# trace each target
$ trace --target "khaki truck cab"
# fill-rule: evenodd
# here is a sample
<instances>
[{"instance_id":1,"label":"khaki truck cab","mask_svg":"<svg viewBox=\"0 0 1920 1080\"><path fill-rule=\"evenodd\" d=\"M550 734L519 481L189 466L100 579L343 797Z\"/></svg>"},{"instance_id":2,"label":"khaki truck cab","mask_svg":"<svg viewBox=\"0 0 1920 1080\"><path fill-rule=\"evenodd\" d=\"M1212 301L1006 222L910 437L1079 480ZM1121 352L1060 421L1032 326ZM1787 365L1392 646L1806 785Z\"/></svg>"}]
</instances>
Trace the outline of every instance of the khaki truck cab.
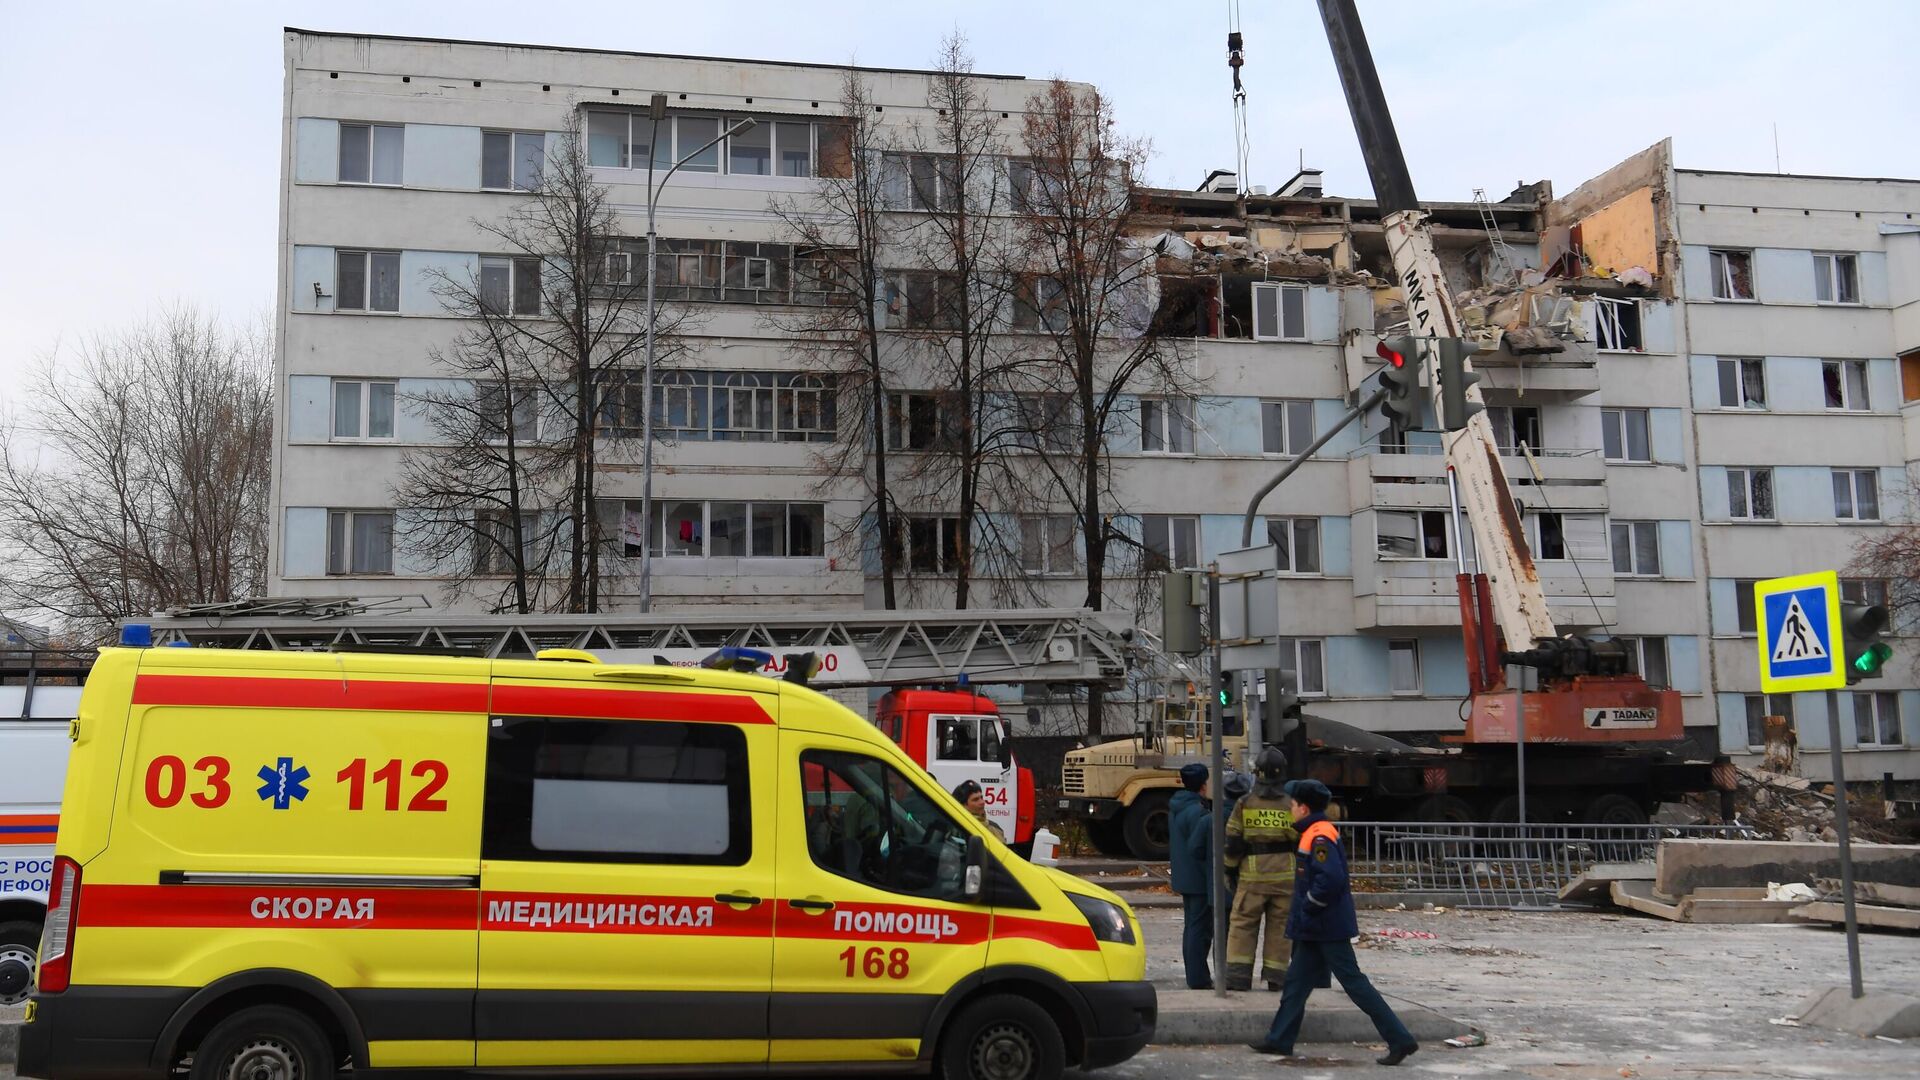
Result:
<instances>
[{"instance_id":1,"label":"khaki truck cab","mask_svg":"<svg viewBox=\"0 0 1920 1080\"><path fill-rule=\"evenodd\" d=\"M38 982L21 1036L20 1075L60 1080L115 1076L325 1080L339 1070L677 1070L705 1067L1041 1078L1127 1059L1151 1038L1157 1011L1136 919L1113 894L1014 857L892 742L839 704L795 684L715 670L413 655L123 648L103 650L80 703L65 791Z\"/></svg>"}]
</instances>

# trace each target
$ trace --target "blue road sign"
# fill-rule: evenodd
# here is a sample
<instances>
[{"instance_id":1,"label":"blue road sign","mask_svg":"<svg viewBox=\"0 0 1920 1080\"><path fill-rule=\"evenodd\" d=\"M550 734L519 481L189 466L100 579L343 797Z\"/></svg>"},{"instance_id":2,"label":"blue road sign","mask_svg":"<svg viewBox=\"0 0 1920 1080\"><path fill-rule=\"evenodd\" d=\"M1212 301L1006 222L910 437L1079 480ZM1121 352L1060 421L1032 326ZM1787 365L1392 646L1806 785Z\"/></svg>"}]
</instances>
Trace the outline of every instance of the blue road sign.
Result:
<instances>
[{"instance_id":1,"label":"blue road sign","mask_svg":"<svg viewBox=\"0 0 1920 1080\"><path fill-rule=\"evenodd\" d=\"M1759 650L1762 690L1770 693L1843 688L1846 684L1843 648L1840 631L1840 598L1837 572L1827 571L1756 582L1754 600L1759 626Z\"/></svg>"}]
</instances>

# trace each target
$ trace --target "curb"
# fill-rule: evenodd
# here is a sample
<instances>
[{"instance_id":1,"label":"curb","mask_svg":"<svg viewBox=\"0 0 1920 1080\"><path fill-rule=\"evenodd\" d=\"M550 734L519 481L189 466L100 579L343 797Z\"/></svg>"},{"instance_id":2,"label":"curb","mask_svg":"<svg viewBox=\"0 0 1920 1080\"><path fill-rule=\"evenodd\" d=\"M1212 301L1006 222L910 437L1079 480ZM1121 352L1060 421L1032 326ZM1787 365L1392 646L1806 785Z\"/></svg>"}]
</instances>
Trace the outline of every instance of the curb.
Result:
<instances>
[{"instance_id":1,"label":"curb","mask_svg":"<svg viewBox=\"0 0 1920 1080\"><path fill-rule=\"evenodd\" d=\"M1218 1045L1251 1043L1263 1039L1280 1001L1277 992L1248 992L1229 996L1224 1003L1210 991L1161 990L1153 1045ZM1310 1003L1298 1038L1301 1043L1366 1043L1380 1040L1371 1020L1336 990L1321 991L1331 1008ZM1481 1029L1426 1008L1393 1003L1397 1014L1417 1040L1429 1044Z\"/></svg>"}]
</instances>

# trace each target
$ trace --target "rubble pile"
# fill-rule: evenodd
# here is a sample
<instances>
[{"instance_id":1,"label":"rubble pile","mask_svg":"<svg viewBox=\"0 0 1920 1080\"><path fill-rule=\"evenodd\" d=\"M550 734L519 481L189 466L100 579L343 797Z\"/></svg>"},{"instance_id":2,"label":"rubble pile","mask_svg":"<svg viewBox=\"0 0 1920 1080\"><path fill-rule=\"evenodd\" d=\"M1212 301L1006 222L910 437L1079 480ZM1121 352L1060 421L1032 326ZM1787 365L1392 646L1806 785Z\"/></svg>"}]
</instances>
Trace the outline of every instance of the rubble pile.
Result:
<instances>
[{"instance_id":1,"label":"rubble pile","mask_svg":"<svg viewBox=\"0 0 1920 1080\"><path fill-rule=\"evenodd\" d=\"M1836 840L1833 786L1790 775L1740 767L1734 799L1735 814L1740 822L1755 827L1761 839L1804 842ZM1849 821L1853 839L1857 841L1895 843L1910 839L1908 830L1884 819L1877 799L1863 798L1857 791L1851 800ZM1707 815L1719 815L1719 792L1704 792L1688 796L1688 804Z\"/></svg>"}]
</instances>

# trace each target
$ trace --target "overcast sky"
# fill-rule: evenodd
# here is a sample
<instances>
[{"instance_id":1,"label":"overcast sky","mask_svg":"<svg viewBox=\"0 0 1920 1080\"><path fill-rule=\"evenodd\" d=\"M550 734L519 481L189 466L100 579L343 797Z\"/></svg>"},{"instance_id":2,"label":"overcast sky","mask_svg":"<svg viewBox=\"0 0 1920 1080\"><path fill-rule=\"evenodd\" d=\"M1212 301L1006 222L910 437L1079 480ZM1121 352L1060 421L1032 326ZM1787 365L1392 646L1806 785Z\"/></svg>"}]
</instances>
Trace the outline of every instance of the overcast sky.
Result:
<instances>
[{"instance_id":1,"label":"overcast sky","mask_svg":"<svg viewBox=\"0 0 1920 1080\"><path fill-rule=\"evenodd\" d=\"M969 36L981 71L1089 80L1113 96L1122 127L1154 142L1153 182L1187 187L1235 159L1225 40L1229 0L934 0L556 4L513 2L99 2L83 6L14 0L0 17L0 238L0 402L17 394L18 375L60 344L129 322L156 306L187 300L238 318L269 309L274 282L283 26L345 31L884 66L927 66L943 33L957 26ZM1550 178L1560 192L1669 135L1681 166L1772 171L1777 123L1780 165L1789 172L1920 178L1920 67L1912 62L1920 5L1911 1L1811 3L1610 0L1361 0L1360 6L1419 192L1431 200L1466 199L1476 186L1498 199L1516 182ZM1312 0L1248 0L1244 5L1253 183L1279 185L1303 154L1334 194L1371 194Z\"/></svg>"}]
</instances>

